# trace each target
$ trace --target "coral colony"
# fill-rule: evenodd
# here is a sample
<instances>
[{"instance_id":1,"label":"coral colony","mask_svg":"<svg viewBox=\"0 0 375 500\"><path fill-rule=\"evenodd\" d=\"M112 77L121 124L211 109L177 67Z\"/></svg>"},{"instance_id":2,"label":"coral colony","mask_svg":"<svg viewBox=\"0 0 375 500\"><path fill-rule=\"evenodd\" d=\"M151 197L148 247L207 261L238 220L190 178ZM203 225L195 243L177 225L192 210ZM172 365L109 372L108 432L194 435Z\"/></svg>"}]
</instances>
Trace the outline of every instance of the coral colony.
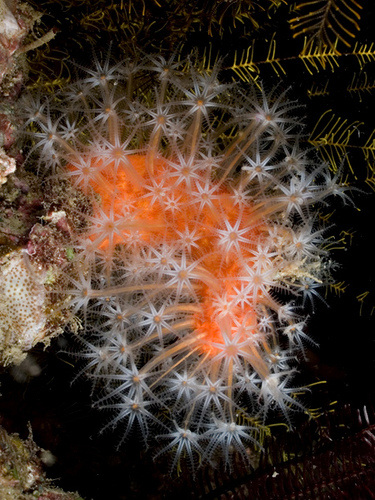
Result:
<instances>
[{"instance_id":1,"label":"coral colony","mask_svg":"<svg viewBox=\"0 0 375 500\"><path fill-rule=\"evenodd\" d=\"M272 92L218 82L219 66L209 72L196 69L190 61L179 62L156 56L136 62L126 61L116 64L96 59L93 69L80 68L84 77L49 99L30 97L25 105L26 124L31 124L34 146L39 156L38 171L46 182L65 184L87 201L75 207L74 197L65 200L75 216L67 262L58 280L50 288L61 311L65 309L84 330L76 356L85 364L79 373L90 377L95 407L110 410L112 418L106 427L120 427L122 443L136 428L147 444L152 439L160 443L159 453L172 452L174 468L185 458L193 464L208 462L221 455L228 466L234 451L247 459L250 448L257 446L257 422L263 422L271 410L289 422L291 412L304 409L292 384L296 363L309 339L305 331L307 317L319 295L318 288L330 280L327 238L318 218L319 206L327 206L334 194L346 201L345 188L330 174L329 169L301 147L302 126L293 114L298 106L277 89Z\"/></svg>"}]
</instances>

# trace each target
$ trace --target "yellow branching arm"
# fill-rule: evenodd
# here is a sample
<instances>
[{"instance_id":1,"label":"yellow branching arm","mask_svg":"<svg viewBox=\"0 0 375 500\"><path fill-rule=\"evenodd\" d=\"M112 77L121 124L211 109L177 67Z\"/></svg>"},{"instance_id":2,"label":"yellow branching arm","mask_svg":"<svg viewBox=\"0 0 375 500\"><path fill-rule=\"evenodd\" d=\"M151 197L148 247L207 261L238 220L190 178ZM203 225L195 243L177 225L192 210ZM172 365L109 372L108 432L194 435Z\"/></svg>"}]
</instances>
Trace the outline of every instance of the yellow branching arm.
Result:
<instances>
[{"instance_id":1,"label":"yellow branching arm","mask_svg":"<svg viewBox=\"0 0 375 500\"><path fill-rule=\"evenodd\" d=\"M360 11L363 7L355 0L312 0L298 4L295 8L295 12L302 14L290 20L291 28L294 32L293 37L304 35L308 37L308 46L316 41L320 45L333 48L337 51L336 44L338 40L348 47L351 45L350 40L355 37L355 32L359 30Z\"/></svg>"},{"instance_id":2,"label":"yellow branching arm","mask_svg":"<svg viewBox=\"0 0 375 500\"><path fill-rule=\"evenodd\" d=\"M352 135L362 123L358 121L350 122L346 119L336 116L331 110L327 110L322 115L315 126L309 138L309 143L318 148L324 160L328 162L333 170L337 170L342 161L343 157L347 156L347 149L351 147L360 147L350 143ZM348 162L353 175L354 171L350 163L350 158L348 157Z\"/></svg>"}]
</instances>

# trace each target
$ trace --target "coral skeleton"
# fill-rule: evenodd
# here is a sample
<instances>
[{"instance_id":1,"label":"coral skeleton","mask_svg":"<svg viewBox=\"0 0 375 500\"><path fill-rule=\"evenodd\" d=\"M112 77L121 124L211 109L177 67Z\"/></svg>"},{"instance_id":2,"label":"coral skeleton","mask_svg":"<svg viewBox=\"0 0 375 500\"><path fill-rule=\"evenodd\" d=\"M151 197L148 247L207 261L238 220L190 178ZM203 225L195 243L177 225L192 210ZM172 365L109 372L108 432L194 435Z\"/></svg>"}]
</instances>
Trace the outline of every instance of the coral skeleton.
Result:
<instances>
[{"instance_id":1,"label":"coral skeleton","mask_svg":"<svg viewBox=\"0 0 375 500\"><path fill-rule=\"evenodd\" d=\"M22 105L25 122L30 127L33 143L30 158L38 156L38 171L44 183L68 182L87 199L87 207L74 217L81 221L72 232L68 261L63 267L60 279L50 289L60 307L69 310L84 329L76 356L83 364L78 374L91 378L94 407L111 411L111 420L104 428L121 428L120 444L137 428L146 444L158 439L159 453L172 452L174 468L185 458L194 466L221 456L229 467L234 451L247 459L251 448L259 446L258 428L274 410L291 424L293 412L305 410L292 381L310 338L304 328L319 293L317 289L331 281L328 238L319 217L320 207L328 205L337 196L346 203L346 188L312 152L302 149L303 130L296 104L277 88L270 92L219 81L220 64L206 72L190 62L154 56L112 64L108 55L103 61L96 57L92 68L79 67L83 77L49 99L29 95ZM74 211L74 200L67 199L65 210Z\"/></svg>"}]
</instances>

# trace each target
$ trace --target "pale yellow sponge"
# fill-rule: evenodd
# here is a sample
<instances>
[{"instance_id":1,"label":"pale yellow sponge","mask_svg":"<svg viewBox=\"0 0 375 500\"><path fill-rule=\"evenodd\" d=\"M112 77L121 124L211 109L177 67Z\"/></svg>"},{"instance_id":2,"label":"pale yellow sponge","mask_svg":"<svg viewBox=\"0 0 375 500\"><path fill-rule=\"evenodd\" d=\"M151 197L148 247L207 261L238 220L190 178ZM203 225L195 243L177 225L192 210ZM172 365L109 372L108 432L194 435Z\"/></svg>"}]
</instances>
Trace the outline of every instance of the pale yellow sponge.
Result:
<instances>
[{"instance_id":1,"label":"pale yellow sponge","mask_svg":"<svg viewBox=\"0 0 375 500\"><path fill-rule=\"evenodd\" d=\"M46 290L44 284L46 277L46 271L42 269L36 269L30 263L27 255L21 249L10 253L1 259L0 264L1 268L0 279L0 360L4 365L21 362L25 357L27 351L46 336L46 327L47 323L46 312Z\"/></svg>"}]
</instances>

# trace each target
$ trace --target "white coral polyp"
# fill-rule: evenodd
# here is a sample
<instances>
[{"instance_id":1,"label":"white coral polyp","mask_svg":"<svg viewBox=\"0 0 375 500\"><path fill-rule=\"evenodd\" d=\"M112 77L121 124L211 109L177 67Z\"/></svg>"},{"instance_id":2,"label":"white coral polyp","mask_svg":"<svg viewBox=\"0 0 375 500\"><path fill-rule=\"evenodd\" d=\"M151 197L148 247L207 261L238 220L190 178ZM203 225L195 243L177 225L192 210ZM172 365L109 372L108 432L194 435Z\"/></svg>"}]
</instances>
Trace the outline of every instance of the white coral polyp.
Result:
<instances>
[{"instance_id":1,"label":"white coral polyp","mask_svg":"<svg viewBox=\"0 0 375 500\"><path fill-rule=\"evenodd\" d=\"M211 460L218 451L228 464L234 449L244 456L257 437L254 421L264 421L270 408L289 420L291 411L303 409L290 386L296 362L308 337L303 328L308 314L300 307L319 293L314 288L330 281L323 228L315 227L320 203L328 204L333 193L342 195L345 189L335 177L335 188L328 167L307 156L300 148L301 124L292 114L296 106L280 94L218 83L218 66L207 72L196 69L188 62L165 61L162 57L151 57L136 64L127 61L111 66L108 59L85 71L87 76L35 110L28 104L27 122L33 121L35 150L41 153L40 170L55 179L67 179L86 194L92 208L85 213L86 227L72 242L76 255L66 268L57 293L66 295L74 314L80 317L86 331L77 356L86 364L80 372L92 376L95 405L115 413L109 426L121 425L124 430L122 441L136 426L147 442L164 428L163 438L172 441L162 449L176 451L175 466L186 454L191 462ZM302 285L309 280L309 290Z\"/></svg>"}]
</instances>

